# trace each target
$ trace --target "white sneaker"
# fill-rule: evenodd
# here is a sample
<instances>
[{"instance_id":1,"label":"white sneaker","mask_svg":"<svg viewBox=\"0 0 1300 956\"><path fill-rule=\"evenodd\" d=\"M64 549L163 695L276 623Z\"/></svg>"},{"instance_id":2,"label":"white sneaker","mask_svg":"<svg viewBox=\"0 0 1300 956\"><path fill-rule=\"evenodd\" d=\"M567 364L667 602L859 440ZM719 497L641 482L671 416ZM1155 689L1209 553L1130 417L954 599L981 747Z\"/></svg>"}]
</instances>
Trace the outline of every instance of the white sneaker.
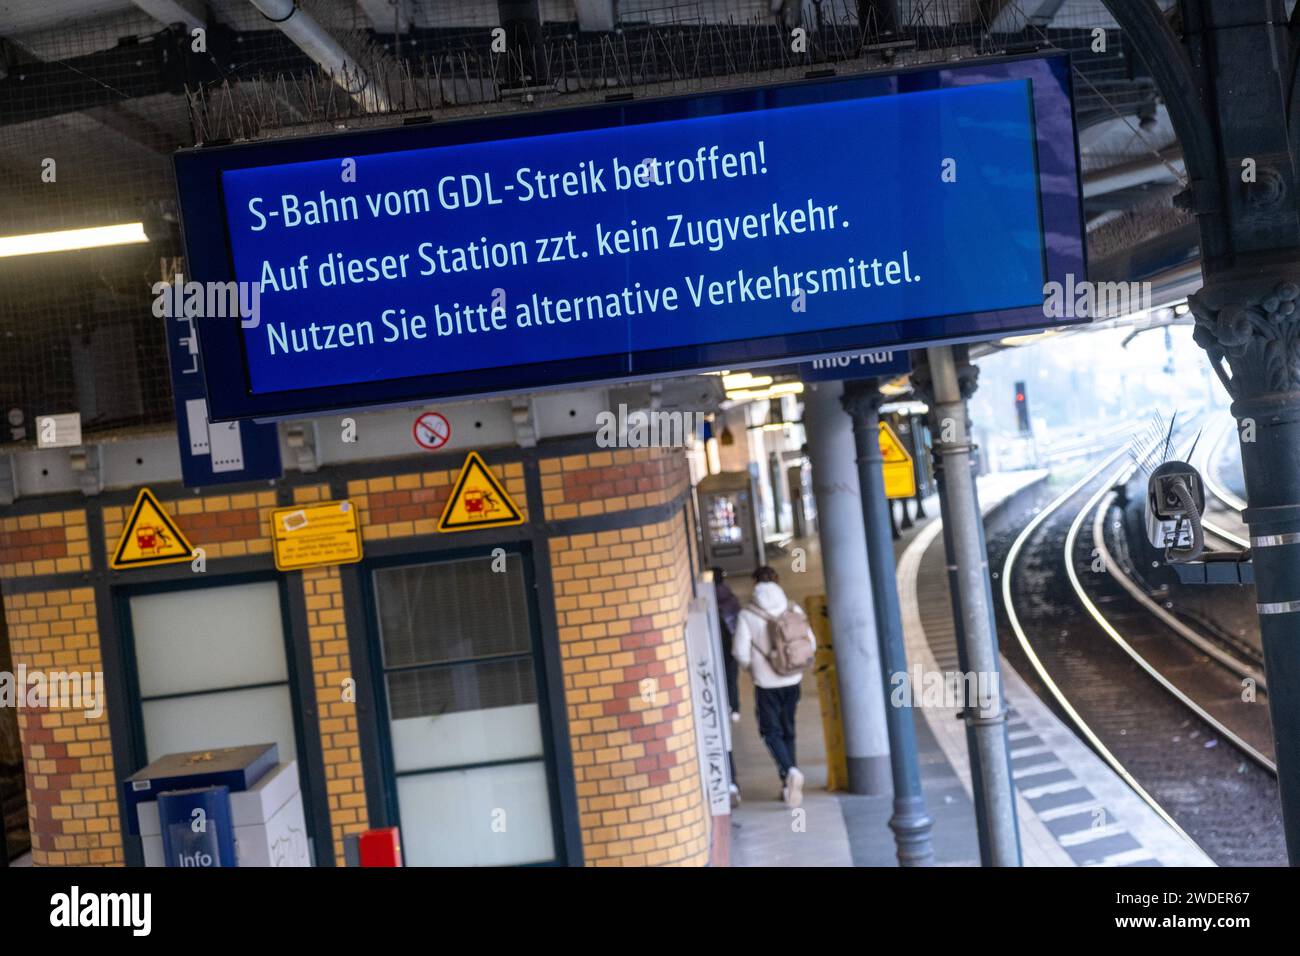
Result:
<instances>
[{"instance_id":1,"label":"white sneaker","mask_svg":"<svg viewBox=\"0 0 1300 956\"><path fill-rule=\"evenodd\" d=\"M740 716L739 712L732 711L730 716L733 723L739 722Z\"/></svg>"},{"instance_id":2,"label":"white sneaker","mask_svg":"<svg viewBox=\"0 0 1300 956\"><path fill-rule=\"evenodd\" d=\"M730 804L733 809L738 807L741 803L741 794L737 785L731 784L729 789L730 797Z\"/></svg>"},{"instance_id":3,"label":"white sneaker","mask_svg":"<svg viewBox=\"0 0 1300 956\"><path fill-rule=\"evenodd\" d=\"M800 807L802 800L802 790L805 776L797 768L791 767L787 775L786 786L783 793L786 804L793 808Z\"/></svg>"}]
</instances>

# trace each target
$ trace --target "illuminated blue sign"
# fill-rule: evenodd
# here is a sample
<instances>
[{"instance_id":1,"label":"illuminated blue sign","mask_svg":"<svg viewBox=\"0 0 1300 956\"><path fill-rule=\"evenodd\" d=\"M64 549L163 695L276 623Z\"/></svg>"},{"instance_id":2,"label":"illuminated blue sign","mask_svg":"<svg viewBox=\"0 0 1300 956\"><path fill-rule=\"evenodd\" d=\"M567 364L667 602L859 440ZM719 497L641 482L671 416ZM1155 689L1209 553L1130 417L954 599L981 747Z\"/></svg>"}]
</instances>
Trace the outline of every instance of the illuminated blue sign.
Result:
<instances>
[{"instance_id":1,"label":"illuminated blue sign","mask_svg":"<svg viewBox=\"0 0 1300 956\"><path fill-rule=\"evenodd\" d=\"M190 273L200 280L254 282L261 288L254 321L198 320L212 419L225 420L779 362L804 356L942 340L973 339L1060 323L1042 316L1043 284L1082 271L1077 162L1066 57L1006 61L311 139L189 151L176 157Z\"/></svg>"}]
</instances>

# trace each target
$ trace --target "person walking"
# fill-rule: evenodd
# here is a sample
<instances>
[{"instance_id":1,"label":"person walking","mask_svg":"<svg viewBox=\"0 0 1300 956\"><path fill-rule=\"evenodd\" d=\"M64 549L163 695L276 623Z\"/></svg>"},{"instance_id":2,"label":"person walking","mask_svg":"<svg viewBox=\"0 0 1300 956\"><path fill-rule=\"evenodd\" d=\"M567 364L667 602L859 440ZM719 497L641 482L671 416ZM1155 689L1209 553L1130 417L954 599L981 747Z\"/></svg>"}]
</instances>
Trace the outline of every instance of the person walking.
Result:
<instances>
[{"instance_id":1,"label":"person walking","mask_svg":"<svg viewBox=\"0 0 1300 956\"><path fill-rule=\"evenodd\" d=\"M725 582L726 574L722 567L714 567L712 571L717 602L728 698L732 721L738 721L740 710L738 692L738 680L739 668L732 651L735 632L741 608L739 599Z\"/></svg>"},{"instance_id":2,"label":"person walking","mask_svg":"<svg viewBox=\"0 0 1300 956\"><path fill-rule=\"evenodd\" d=\"M781 799L790 807L801 805L804 776L797 766L796 749L796 713L803 673L812 667L816 645L813 631L801 608L789 601L773 568L763 565L752 574L755 585L751 599L738 616L733 644L733 655L738 665L749 670L755 686L755 704L760 735L776 763L781 782Z\"/></svg>"},{"instance_id":3,"label":"person walking","mask_svg":"<svg viewBox=\"0 0 1300 956\"><path fill-rule=\"evenodd\" d=\"M726 686L731 721L735 724L739 719L738 673L739 668L732 651L735 630L741 609L740 601L725 582L726 574L722 567L713 567L712 572L718 612L722 659L724 663ZM733 749L728 749L728 757L731 783L729 787L731 804L734 808L740 804L740 796Z\"/></svg>"}]
</instances>

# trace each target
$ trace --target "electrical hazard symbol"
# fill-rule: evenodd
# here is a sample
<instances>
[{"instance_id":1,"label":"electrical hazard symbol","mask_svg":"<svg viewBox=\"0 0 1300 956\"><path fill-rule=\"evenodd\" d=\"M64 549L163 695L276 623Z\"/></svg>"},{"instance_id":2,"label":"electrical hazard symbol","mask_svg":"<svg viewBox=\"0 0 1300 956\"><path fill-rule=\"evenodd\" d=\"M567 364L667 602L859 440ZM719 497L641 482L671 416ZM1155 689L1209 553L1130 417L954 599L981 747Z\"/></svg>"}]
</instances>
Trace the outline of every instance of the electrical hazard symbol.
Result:
<instances>
[{"instance_id":1,"label":"electrical hazard symbol","mask_svg":"<svg viewBox=\"0 0 1300 956\"><path fill-rule=\"evenodd\" d=\"M116 570L165 564L189 560L194 556L194 549L148 488L141 488L109 565Z\"/></svg>"},{"instance_id":2,"label":"electrical hazard symbol","mask_svg":"<svg viewBox=\"0 0 1300 956\"><path fill-rule=\"evenodd\" d=\"M916 496L916 484L912 456L907 452L898 436L886 422L881 421L879 431L879 443L883 461L882 468L886 497L891 499L910 498Z\"/></svg>"},{"instance_id":3,"label":"electrical hazard symbol","mask_svg":"<svg viewBox=\"0 0 1300 956\"><path fill-rule=\"evenodd\" d=\"M523 516L500 482L476 452L471 451L453 487L453 491L441 515L438 526L439 532L451 532L517 525L524 522Z\"/></svg>"}]
</instances>

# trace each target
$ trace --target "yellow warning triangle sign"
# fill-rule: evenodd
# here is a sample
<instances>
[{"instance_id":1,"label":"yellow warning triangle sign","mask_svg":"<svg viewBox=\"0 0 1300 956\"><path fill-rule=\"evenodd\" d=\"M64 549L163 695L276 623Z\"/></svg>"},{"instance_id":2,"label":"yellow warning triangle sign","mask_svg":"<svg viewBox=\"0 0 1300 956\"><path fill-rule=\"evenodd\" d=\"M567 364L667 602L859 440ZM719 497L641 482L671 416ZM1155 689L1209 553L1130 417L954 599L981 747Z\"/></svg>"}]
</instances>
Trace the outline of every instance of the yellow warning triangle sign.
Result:
<instances>
[{"instance_id":1,"label":"yellow warning triangle sign","mask_svg":"<svg viewBox=\"0 0 1300 956\"><path fill-rule=\"evenodd\" d=\"M453 487L453 491L443 511L438 524L438 532L451 532L517 525L524 522L523 516L502 485L478 454L471 451Z\"/></svg>"},{"instance_id":2,"label":"yellow warning triangle sign","mask_svg":"<svg viewBox=\"0 0 1300 956\"><path fill-rule=\"evenodd\" d=\"M157 565L189 560L194 556L194 549L148 488L141 488L109 566L116 570Z\"/></svg>"},{"instance_id":3,"label":"yellow warning triangle sign","mask_svg":"<svg viewBox=\"0 0 1300 956\"><path fill-rule=\"evenodd\" d=\"M880 421L879 442L883 461L882 475L886 497L891 499L910 498L916 496L916 485L912 457L906 450L898 436L886 422Z\"/></svg>"},{"instance_id":4,"label":"yellow warning triangle sign","mask_svg":"<svg viewBox=\"0 0 1300 956\"><path fill-rule=\"evenodd\" d=\"M886 421L880 421L879 442L883 461L887 464L894 463L911 462L911 456L905 449L900 439Z\"/></svg>"}]
</instances>

